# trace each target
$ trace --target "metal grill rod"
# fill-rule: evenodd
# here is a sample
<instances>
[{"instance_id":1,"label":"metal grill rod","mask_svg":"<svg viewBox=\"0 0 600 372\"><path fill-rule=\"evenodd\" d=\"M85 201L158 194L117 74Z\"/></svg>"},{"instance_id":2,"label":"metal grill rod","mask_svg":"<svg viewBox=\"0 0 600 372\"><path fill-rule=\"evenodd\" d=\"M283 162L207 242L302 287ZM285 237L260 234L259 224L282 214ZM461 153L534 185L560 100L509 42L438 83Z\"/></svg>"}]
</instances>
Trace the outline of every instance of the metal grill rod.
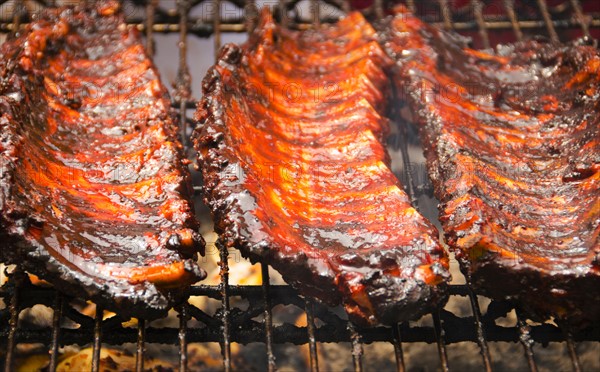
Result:
<instances>
[{"instance_id":1,"label":"metal grill rod","mask_svg":"<svg viewBox=\"0 0 600 372\"><path fill-rule=\"evenodd\" d=\"M275 357L273 352L272 315L271 302L270 287L268 265L261 263L262 287L264 307L264 320L265 334L266 336L265 341L267 349L267 355L268 371L273 372L276 370Z\"/></svg>"},{"instance_id":2,"label":"metal grill rod","mask_svg":"<svg viewBox=\"0 0 600 372\"><path fill-rule=\"evenodd\" d=\"M469 293L468 295L470 302L477 332L477 342L480 349L485 370L489 372L492 370L492 366L491 357L486 337L485 330L482 323L481 318L482 317L479 305L476 294L473 292L472 287L470 281L467 287Z\"/></svg>"},{"instance_id":3,"label":"metal grill rod","mask_svg":"<svg viewBox=\"0 0 600 372\"><path fill-rule=\"evenodd\" d=\"M50 353L49 368L48 366L49 371L55 371L57 366L58 360L58 354L60 331L60 323L62 315L63 305L63 295L57 291L53 308L52 335L51 348Z\"/></svg>"},{"instance_id":4,"label":"metal grill rod","mask_svg":"<svg viewBox=\"0 0 600 372\"><path fill-rule=\"evenodd\" d=\"M226 246L222 244L221 240L217 240L216 245L220 253L220 259L219 263L220 267L221 289L220 289L222 304L221 320L222 324L222 332L221 349L223 357L223 363L224 371L228 372L231 371L231 359L230 336L230 297L229 275L228 258L228 251Z\"/></svg>"},{"instance_id":5,"label":"metal grill rod","mask_svg":"<svg viewBox=\"0 0 600 372\"><path fill-rule=\"evenodd\" d=\"M482 40L483 46L485 48L489 48L490 46L489 38L486 25L484 20L483 13L483 5L480 0L471 0L471 5L474 11L474 16L479 30L479 34Z\"/></svg>"},{"instance_id":6,"label":"metal grill rod","mask_svg":"<svg viewBox=\"0 0 600 372\"><path fill-rule=\"evenodd\" d=\"M586 38L590 38L590 34L588 25L583 14L583 12L579 1L577 0L570 0L571 7L572 7L583 33Z\"/></svg>"},{"instance_id":7,"label":"metal grill rod","mask_svg":"<svg viewBox=\"0 0 600 372\"><path fill-rule=\"evenodd\" d=\"M177 0L177 10L180 16L179 25L179 62L176 83L176 99L178 99L180 103L179 111L180 116L181 142L186 149L188 142L187 133L187 120L186 113L187 101L191 96L191 77L187 63L187 47L188 25L188 13L190 9L190 5L188 0Z\"/></svg>"},{"instance_id":8,"label":"metal grill rod","mask_svg":"<svg viewBox=\"0 0 600 372\"><path fill-rule=\"evenodd\" d=\"M315 334L317 342L348 342L350 338L349 333L344 332L345 322L326 307L320 304L315 304L315 315L325 323L323 327L317 328ZM507 328L495 325L493 320L503 317L505 313L499 314L497 309L513 309L513 303L494 301L490 304L482 321L486 326L488 341L514 342L518 341L518 330L517 326ZM70 306L63 311L63 316L81 324L78 330L62 328L61 337L61 344L87 345L93 337L94 319L85 316ZM477 336L472 317L457 317L447 311L441 311L440 316L444 323L447 331L445 343L450 344L468 341L476 342ZM210 327L197 328L186 336L190 342L220 342L222 337L220 329L220 319L210 317L206 314L190 306L187 313ZM265 341L263 322L249 321L247 317L242 316L232 319L232 340L243 344ZM111 322L106 322L104 328L110 327L113 331L103 334L103 342L118 345L125 343L136 343L138 330L122 326L115 317ZM274 342L289 342L299 345L308 343L307 331L305 327L288 325L282 327L276 326L273 330ZM565 333L553 324L531 325L531 339L538 343L565 342ZM304 302L293 288L286 285L271 285L270 289L272 304L293 304L302 308ZM21 343L44 343L51 339L51 327L44 329L33 329L26 323L20 322L16 339ZM402 342L416 342L435 343L435 335L432 327L424 326L410 326L402 324ZM27 287L27 302L21 300L21 307L30 307L34 303L52 307L57 290L44 288ZM393 342L390 328L378 326L371 328L357 328L364 342ZM173 343L177 338L178 328L148 329L145 342L163 344ZM229 296L240 296L246 298L261 299L262 286L244 286L230 285ZM203 285L192 286L190 291L192 296L206 296L220 301L222 298L219 286ZM600 328L589 328L573 333L573 341L600 341ZM466 285L451 285L449 291L451 296L468 296ZM13 293L12 284L11 289L0 292L9 303ZM0 314L7 324L10 316L8 309L0 311ZM8 327L0 333L0 341L8 339ZM254 309L257 315L262 314L264 307Z\"/></svg>"},{"instance_id":9,"label":"metal grill rod","mask_svg":"<svg viewBox=\"0 0 600 372\"><path fill-rule=\"evenodd\" d=\"M523 32L522 34L521 28L516 16L514 9L514 0L505 0L504 3L505 10L510 20L513 30L514 33L516 37L517 41L521 41L523 38Z\"/></svg>"},{"instance_id":10,"label":"metal grill rod","mask_svg":"<svg viewBox=\"0 0 600 372\"><path fill-rule=\"evenodd\" d=\"M440 7L443 20L443 25L444 29L448 30L452 30L454 27L454 25L452 21L450 9L447 0L439 0Z\"/></svg>"},{"instance_id":11,"label":"metal grill rod","mask_svg":"<svg viewBox=\"0 0 600 372\"><path fill-rule=\"evenodd\" d=\"M443 371L448 372L449 370L447 355L445 340L445 331L443 327L443 323L441 321L440 317L439 310L432 312L432 315L436 337L436 341L439 355L441 363L441 367Z\"/></svg>"},{"instance_id":12,"label":"metal grill rod","mask_svg":"<svg viewBox=\"0 0 600 372\"><path fill-rule=\"evenodd\" d=\"M183 372L187 371L187 321L189 316L188 313L188 306L186 301L179 308L179 327L178 331L179 353L179 371Z\"/></svg>"},{"instance_id":13,"label":"metal grill rod","mask_svg":"<svg viewBox=\"0 0 600 372\"><path fill-rule=\"evenodd\" d=\"M146 25L145 29L146 33L146 52L149 57L153 59L154 53L155 42L153 37L154 25L154 15L156 11L156 8L158 4L158 0L151 0L147 2L146 11Z\"/></svg>"},{"instance_id":14,"label":"metal grill rod","mask_svg":"<svg viewBox=\"0 0 600 372\"><path fill-rule=\"evenodd\" d=\"M102 307L96 304L96 311L94 323L94 336L93 340L92 361L92 372L98 372L100 367L100 357L102 341L102 323L103 319L104 311Z\"/></svg>"},{"instance_id":15,"label":"metal grill rod","mask_svg":"<svg viewBox=\"0 0 600 372\"><path fill-rule=\"evenodd\" d=\"M305 299L305 310L307 318L307 328L309 340L309 344L310 366L312 372L319 372L318 356L315 332L314 309L313 304L311 299Z\"/></svg>"},{"instance_id":16,"label":"metal grill rod","mask_svg":"<svg viewBox=\"0 0 600 372\"><path fill-rule=\"evenodd\" d=\"M246 18L245 27L247 32L250 33L255 29L257 20L258 18L258 13L253 12L257 10L256 5L254 0L246 0L246 7L248 11L252 11L252 13L246 13Z\"/></svg>"},{"instance_id":17,"label":"metal grill rod","mask_svg":"<svg viewBox=\"0 0 600 372\"><path fill-rule=\"evenodd\" d=\"M395 354L396 363L398 372L403 372L406 370L403 351L402 343L401 324L399 323L393 327L393 338L394 342L393 343Z\"/></svg>"},{"instance_id":18,"label":"metal grill rod","mask_svg":"<svg viewBox=\"0 0 600 372\"><path fill-rule=\"evenodd\" d=\"M13 21L15 33L19 28L21 23L21 18L26 11L26 9L24 5L23 0L16 0L14 4L14 8Z\"/></svg>"},{"instance_id":19,"label":"metal grill rod","mask_svg":"<svg viewBox=\"0 0 600 372\"><path fill-rule=\"evenodd\" d=\"M529 325L527 324L522 315L520 309L515 309L517 316L517 323L519 330L519 340L522 345L524 349L525 356L527 360L529 368L531 372L537 372L538 370L537 363L536 363L532 346L534 342L531 338Z\"/></svg>"},{"instance_id":20,"label":"metal grill rod","mask_svg":"<svg viewBox=\"0 0 600 372\"><path fill-rule=\"evenodd\" d=\"M218 53L221 47L221 26L220 28L221 21L220 17L221 7L221 0L213 0L213 4L215 12L215 15L213 16L214 42L214 48L215 62L218 57Z\"/></svg>"},{"instance_id":21,"label":"metal grill rod","mask_svg":"<svg viewBox=\"0 0 600 372\"><path fill-rule=\"evenodd\" d=\"M567 329L565 332L566 344L568 353L571 360L572 365L573 369L574 372L581 372L581 368L579 360L575 346L575 342L573 340L571 333L568 329L569 328L562 327L563 330Z\"/></svg>"},{"instance_id":22,"label":"metal grill rod","mask_svg":"<svg viewBox=\"0 0 600 372\"><path fill-rule=\"evenodd\" d=\"M538 6L542 15L545 24L550 38L554 42L558 42L559 40L557 33L554 26L553 22L549 13L547 5L546 0L537 0Z\"/></svg>"},{"instance_id":23,"label":"metal grill rod","mask_svg":"<svg viewBox=\"0 0 600 372\"><path fill-rule=\"evenodd\" d=\"M144 365L145 343L145 336L146 332L145 329L146 323L144 319L137 319L138 325L138 337L136 349L136 372L144 372Z\"/></svg>"},{"instance_id":24,"label":"metal grill rod","mask_svg":"<svg viewBox=\"0 0 600 372\"><path fill-rule=\"evenodd\" d=\"M317 27L321 24L320 17L320 0L310 0L311 4L311 8L312 20L313 26Z\"/></svg>"}]
</instances>

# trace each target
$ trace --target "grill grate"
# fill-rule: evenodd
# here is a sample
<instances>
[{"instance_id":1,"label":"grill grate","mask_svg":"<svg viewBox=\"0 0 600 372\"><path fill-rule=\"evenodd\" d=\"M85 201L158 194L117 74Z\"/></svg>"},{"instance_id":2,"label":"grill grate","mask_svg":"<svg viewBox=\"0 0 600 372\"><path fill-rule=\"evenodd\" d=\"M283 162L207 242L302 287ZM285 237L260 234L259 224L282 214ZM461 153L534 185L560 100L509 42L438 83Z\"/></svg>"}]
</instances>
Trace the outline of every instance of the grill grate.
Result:
<instances>
[{"instance_id":1,"label":"grill grate","mask_svg":"<svg viewBox=\"0 0 600 372\"><path fill-rule=\"evenodd\" d=\"M472 316L460 317L443 308L431 313L432 326L404 322L393 327L358 328L341 317L332 309L301 296L288 286L270 284L268 266L261 265L262 286L241 286L229 284L228 250L217 240L220 255L220 286L196 285L191 288L191 296L201 296L221 301L221 308L213 317L189 302L178 307L179 324L178 328L156 328L139 318L136 328L123 327L125 319L116 316L103 320L103 310L97 306L95 318L82 315L69 304L69 298L53 289L37 287L31 284L26 274L16 268L5 285L0 288L0 296L8 306L0 310L0 343L6 347L3 370L10 371L14 368L16 343L49 343L49 371L56 370L59 346L93 344L92 371L99 371L101 344L119 345L133 342L136 346L136 371L143 371L147 343L171 344L179 347L179 371L187 371L188 343L203 342L218 342L221 348L224 371L232 369L231 343L260 342L266 344L267 370L274 371L276 367L273 345L283 343L308 344L311 371L319 371L318 342L351 342L354 371L363 370L363 343L384 342L393 344L397 371L406 371L403 344L417 342L436 343L441 369L449 370L447 345L469 341L478 344L484 369L491 372L493 366L489 342L520 342L530 370L538 371L533 345L564 341L574 371L582 370L574 343L584 341L600 341L600 328L582 330L575 333L548 323L532 325L512 303L492 301L482 314L477 296L466 279L466 284L449 286L451 297L465 297L469 300ZM407 6L429 22L473 36L475 46L488 47L496 43L497 34L506 33L512 40L522 40L525 36L545 32L551 40L567 40L578 36L595 37L600 36L600 7L572 0L550 5L544 0L524 5L510 0L449 2L445 0L417 2L408 0ZM146 49L149 55L155 54L154 33L179 33L179 60L173 104L178 109L183 143L189 151L188 109L195 108L196 101L191 92L192 81L187 61L188 36L213 37L215 51L221 47L221 33L250 31L255 25L255 0L230 0L243 16L228 18L216 16L205 19L191 16L191 10L207 2L217 9L222 9L221 1L176 0L175 9L165 10L159 0L131 1L130 6L145 7L145 18L128 17L128 23L144 32L147 40ZM323 22L333 21L320 8L326 4L346 12L351 8L350 2L343 0L310 0L310 20L287 16L301 2L281 0L273 6L283 23L303 30ZM400 152L405 170L401 176L414 205L419 205L417 191L428 188L416 183L412 175L407 126L401 126L402 134L395 145ZM38 303L53 308L52 327L34 328L18 319L21 311ZM294 305L306 311L307 325L303 327L287 323L273 325L273 308L278 305ZM12 32L30 19L24 0L15 0L12 16L0 20L0 34ZM385 0L375 0L364 12L378 18L384 17ZM497 325L496 320L504 317L515 308L517 315L517 325L510 327ZM247 299L251 305L244 311L230 306L230 298L236 296ZM70 319L80 326L75 329L60 327L63 319ZM190 318L200 322L205 327L187 327ZM53 5L55 1L36 1L38 8ZM259 321L253 319L261 315L264 319Z\"/></svg>"}]
</instances>

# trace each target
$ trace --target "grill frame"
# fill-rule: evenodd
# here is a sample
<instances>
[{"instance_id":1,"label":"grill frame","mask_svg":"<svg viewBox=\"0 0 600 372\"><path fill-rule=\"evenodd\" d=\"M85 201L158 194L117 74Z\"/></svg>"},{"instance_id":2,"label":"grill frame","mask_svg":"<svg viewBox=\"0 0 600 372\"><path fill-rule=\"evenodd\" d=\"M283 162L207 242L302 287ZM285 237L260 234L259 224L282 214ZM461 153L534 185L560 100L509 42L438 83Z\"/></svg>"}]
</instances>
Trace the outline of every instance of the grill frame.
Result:
<instances>
[{"instance_id":1,"label":"grill frame","mask_svg":"<svg viewBox=\"0 0 600 372\"><path fill-rule=\"evenodd\" d=\"M488 341L520 342L531 372L538 370L533 347L537 344L545 345L551 342L565 342L574 372L581 370L575 345L579 341L600 341L600 328L590 328L576 332L547 323L533 325L513 303L492 300L485 313L481 312L477 295L466 278L466 284L450 285L450 295L468 298L472 313L471 317L459 317L442 308L432 313L432 327L405 323L390 327L359 328L334 314L328 307L300 295L288 285L270 285L268 266L261 264L262 286L238 286L229 284L228 251L221 242L217 241L220 254L220 286L196 285L190 289L190 296L204 296L221 301L221 309L212 317L188 302L178 306L179 328L160 329L148 326L146 321L139 318L137 328L124 328L120 323L126 320L118 316L103 320L103 310L98 307L95 318L86 317L69 306L67 296L52 289L36 287L30 284L27 275L18 269L9 275L9 282L0 288L0 296L8 306L0 311L0 344L7 344L3 370L10 371L14 367L16 343L50 343L49 371L56 370L59 346L72 344L93 344L92 371L99 371L102 343L118 345L128 342L136 343L136 371L144 371L145 343L161 343L177 345L179 349L179 371L187 371L187 345L191 342L218 342L221 346L224 371L231 371L231 343L263 342L266 346L267 367L270 372L277 368L272 346L277 343L290 342L297 345L308 344L311 371L319 371L318 342L351 342L354 371L361 371L363 367L363 343L386 342L393 344L398 371L406 370L402 343L423 342L436 344L442 371L449 371L447 344L470 341L478 344L484 369L491 372L492 362ZM127 23L145 33L147 54L154 56L154 33L179 33L179 53L176 83L172 104L178 110L183 144L190 151L188 109L195 107L196 102L191 93L191 77L186 59L189 36L208 37L213 35L215 52L221 47L221 34L225 32L245 32L252 29L255 23L251 16L225 20L214 16L208 21L190 16L191 9L209 2L216 9L222 9L222 0L177 0L174 12L160 8L158 0L144 0L146 18L128 18ZM514 1L503 0L504 16L486 16L482 0L472 0L459 9L452 8L447 0L428 1L436 6L437 11L430 23L449 29L474 33L482 47L490 47L490 34L498 30L512 30L516 40L522 40L525 32L545 29L550 40L559 41L563 29L579 28L583 36L591 37L591 30L600 32L600 14L584 14L582 4L577 0L565 1L553 8L544 0L537 0L538 18L520 21L516 15ZM300 1L279 0L274 10L280 17L281 23L300 29L306 29L333 20L322 16L319 4L327 3L347 13L351 4L345 0L310 0L312 22L286 16ZM43 304L53 309L52 327L37 330L20 324L19 312L36 304ZM308 326L300 327L289 324L273 325L273 306L293 304L306 312ZM23 11L23 0L16 0L17 8L10 21L0 21L0 33L13 32L30 19ZM407 126L401 126L401 140L398 144L405 171L410 169L411 161L409 155ZM362 12L381 19L387 6L384 0L376 0ZM415 182L409 170L403 173L406 190L414 204L418 207ZM517 314L517 325L513 327L498 326L495 321L514 309ZM251 305L244 313L230 306L230 299L237 296L248 299ZM242 12L255 9L255 0L234 0L229 2ZM66 317L80 324L79 330L61 328L61 320ZM205 324L205 328L190 328L187 321L192 318ZM571 17L554 16L567 4ZM422 13L413 1L407 0L406 5L418 14ZM54 1L36 1L41 6L52 6ZM262 321L251 320L258 315L264 316ZM318 319L325 324L317 327L314 319ZM200 193L200 186L195 186L196 195Z\"/></svg>"}]
</instances>

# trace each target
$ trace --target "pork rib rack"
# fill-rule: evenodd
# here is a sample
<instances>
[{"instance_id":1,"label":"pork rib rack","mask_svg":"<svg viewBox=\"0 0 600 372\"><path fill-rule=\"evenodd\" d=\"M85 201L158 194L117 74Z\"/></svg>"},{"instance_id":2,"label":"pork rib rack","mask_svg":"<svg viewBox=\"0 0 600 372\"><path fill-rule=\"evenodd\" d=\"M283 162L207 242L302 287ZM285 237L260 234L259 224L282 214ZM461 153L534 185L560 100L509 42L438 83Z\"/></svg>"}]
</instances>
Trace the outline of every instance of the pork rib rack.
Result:
<instances>
[{"instance_id":1,"label":"pork rib rack","mask_svg":"<svg viewBox=\"0 0 600 372\"><path fill-rule=\"evenodd\" d=\"M390 323L418 317L446 298L448 260L438 242L435 230L410 204L407 196L389 168L389 158L383 142L390 125L384 116L391 85L383 70L390 62L375 39L374 30L359 13L354 13L336 24L304 32L290 31L275 25L268 12L263 12L261 24L244 46L227 45L222 49L217 64L210 69L203 83L204 97L197 110L198 127L194 133L194 141L205 180L205 196L216 223L216 228L228 246L235 246L252 260L270 263L294 287L331 305L343 303L352 320L361 324Z\"/></svg>"},{"instance_id":2,"label":"pork rib rack","mask_svg":"<svg viewBox=\"0 0 600 372\"><path fill-rule=\"evenodd\" d=\"M124 315L154 317L163 314L181 297L187 285L204 276L192 257L204 248L189 198L191 186L188 170L184 161L166 90L161 84L156 70L145 53L137 31L127 29L121 17L113 14L117 9L109 1L95 7L85 8L63 8L46 12L16 37L2 45L0 67L0 161L1 171L0 203L2 207L0 235L0 254L1 258L45 279L69 294L89 298Z\"/></svg>"},{"instance_id":3,"label":"pork rib rack","mask_svg":"<svg viewBox=\"0 0 600 372\"><path fill-rule=\"evenodd\" d=\"M397 62L395 73L398 90L408 105L419 128L425 149L429 173L440 201L440 215L447 240L476 286L491 297L516 299L530 312L543 318L553 316L560 320L583 324L600 319L600 115L600 56L595 48L582 45L562 45L531 41L497 47L495 51L470 50L463 39L425 24L401 7L396 15L384 28L384 40L388 52Z\"/></svg>"}]
</instances>

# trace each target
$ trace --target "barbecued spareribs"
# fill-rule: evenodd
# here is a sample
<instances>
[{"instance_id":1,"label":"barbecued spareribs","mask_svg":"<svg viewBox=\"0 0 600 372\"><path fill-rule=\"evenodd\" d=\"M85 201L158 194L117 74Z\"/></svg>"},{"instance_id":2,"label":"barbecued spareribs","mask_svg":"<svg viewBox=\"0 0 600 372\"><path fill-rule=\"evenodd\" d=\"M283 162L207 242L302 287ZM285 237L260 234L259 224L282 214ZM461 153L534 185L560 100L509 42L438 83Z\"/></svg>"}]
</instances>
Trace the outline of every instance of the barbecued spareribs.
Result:
<instances>
[{"instance_id":1,"label":"barbecued spareribs","mask_svg":"<svg viewBox=\"0 0 600 372\"><path fill-rule=\"evenodd\" d=\"M275 25L268 13L263 12L261 23L245 45L224 47L215 66L210 69L203 83L204 99L199 103L194 141L205 180L205 198L213 213L217 229L228 245L237 247L252 260L271 263L294 288L332 305L343 303L352 320L363 324L390 323L418 317L446 298L448 260L438 242L436 231L411 205L407 196L389 168L389 160L383 140L390 128L384 117L391 86L383 68L391 63L376 41L374 30L359 13L354 13L336 24L304 32L290 31Z\"/></svg>"},{"instance_id":2,"label":"barbecued spareribs","mask_svg":"<svg viewBox=\"0 0 600 372\"><path fill-rule=\"evenodd\" d=\"M600 55L594 47L580 45L564 45L532 41L500 46L496 50L476 51L468 48L464 39L423 23L403 8L398 8L397 15L384 26L383 41L390 55L396 59L395 80L402 99L406 100L420 131L435 192L440 201L440 216L447 240L476 286L491 297L516 299L532 313L545 318L549 315L581 324L600 320L600 114Z\"/></svg>"},{"instance_id":3,"label":"barbecued spareribs","mask_svg":"<svg viewBox=\"0 0 600 372\"><path fill-rule=\"evenodd\" d=\"M192 258L204 248L189 198L191 185L166 90L161 84L155 67L145 53L138 32L127 28L111 1L93 7L47 10L16 37L1 46L0 77L0 166L1 171L0 204L2 208L0 231L0 257L51 282L69 294L89 298L124 315L155 317L165 313L181 296L189 284L202 278L204 274Z\"/></svg>"}]
</instances>

